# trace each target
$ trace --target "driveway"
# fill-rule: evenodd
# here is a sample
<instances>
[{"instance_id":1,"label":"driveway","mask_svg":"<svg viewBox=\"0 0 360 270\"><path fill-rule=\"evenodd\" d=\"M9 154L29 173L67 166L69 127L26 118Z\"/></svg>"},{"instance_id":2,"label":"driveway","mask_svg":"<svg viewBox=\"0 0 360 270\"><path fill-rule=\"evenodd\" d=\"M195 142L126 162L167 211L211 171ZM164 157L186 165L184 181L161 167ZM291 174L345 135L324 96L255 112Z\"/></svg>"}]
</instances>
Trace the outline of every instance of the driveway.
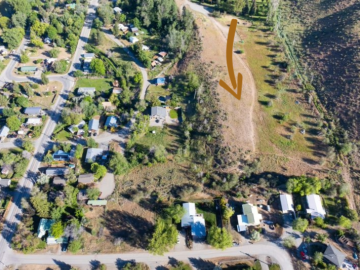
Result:
<instances>
[{"instance_id":1,"label":"driveway","mask_svg":"<svg viewBox=\"0 0 360 270\"><path fill-rule=\"evenodd\" d=\"M115 188L115 183L114 174L110 173L107 173L100 182L97 183L97 186L101 193L100 199L105 199L112 194Z\"/></svg>"},{"instance_id":2,"label":"driveway","mask_svg":"<svg viewBox=\"0 0 360 270\"><path fill-rule=\"evenodd\" d=\"M296 248L297 248L301 245L302 241L302 235L300 232L293 230L292 225L294 218L292 213L288 213L283 215L284 223L284 229L281 239L284 239L290 236L294 237L295 239Z\"/></svg>"}]
</instances>

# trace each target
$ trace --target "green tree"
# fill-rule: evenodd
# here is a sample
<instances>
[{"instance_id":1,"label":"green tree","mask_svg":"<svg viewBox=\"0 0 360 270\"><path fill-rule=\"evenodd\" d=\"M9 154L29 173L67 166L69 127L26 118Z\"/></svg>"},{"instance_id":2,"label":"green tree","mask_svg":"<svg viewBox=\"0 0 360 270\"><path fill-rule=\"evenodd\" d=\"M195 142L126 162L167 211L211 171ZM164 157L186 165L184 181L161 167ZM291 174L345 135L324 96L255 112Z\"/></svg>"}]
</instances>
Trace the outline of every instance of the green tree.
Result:
<instances>
[{"instance_id":1,"label":"green tree","mask_svg":"<svg viewBox=\"0 0 360 270\"><path fill-rule=\"evenodd\" d=\"M87 191L88 198L91 200L95 200L99 198L101 192L100 191L98 188L88 188Z\"/></svg>"},{"instance_id":2,"label":"green tree","mask_svg":"<svg viewBox=\"0 0 360 270\"><path fill-rule=\"evenodd\" d=\"M49 24L41 22L38 20L36 20L31 27L31 31L33 31L36 35L40 37L40 36L44 35L44 34L47 30L47 29L49 26Z\"/></svg>"},{"instance_id":3,"label":"green tree","mask_svg":"<svg viewBox=\"0 0 360 270\"><path fill-rule=\"evenodd\" d=\"M21 54L20 61L22 63L26 63L30 61L30 59L28 55L24 52Z\"/></svg>"},{"instance_id":4,"label":"green tree","mask_svg":"<svg viewBox=\"0 0 360 270\"><path fill-rule=\"evenodd\" d=\"M154 157L157 162L165 162L166 160L167 152L164 146L160 144L156 146L151 147L155 149L154 152Z\"/></svg>"},{"instance_id":5,"label":"green tree","mask_svg":"<svg viewBox=\"0 0 360 270\"><path fill-rule=\"evenodd\" d=\"M159 218L156 223L155 230L153 234L148 248L150 252L151 253L157 255L162 255L166 252L170 250L177 243L177 239L178 233L175 226L173 224L169 224L164 220L160 218Z\"/></svg>"},{"instance_id":6,"label":"green tree","mask_svg":"<svg viewBox=\"0 0 360 270\"><path fill-rule=\"evenodd\" d=\"M47 29L47 37L51 39L51 40L55 40L57 37L58 33L56 28L52 25L50 25Z\"/></svg>"},{"instance_id":7,"label":"green tree","mask_svg":"<svg viewBox=\"0 0 360 270\"><path fill-rule=\"evenodd\" d=\"M90 64L90 67L93 72L99 75L105 75L105 68L104 63L101 59L96 58L92 59L92 60Z\"/></svg>"},{"instance_id":8,"label":"green tree","mask_svg":"<svg viewBox=\"0 0 360 270\"><path fill-rule=\"evenodd\" d=\"M304 232L307 228L309 224L308 220L306 219L300 218L298 218L294 220L292 224L293 229L301 232Z\"/></svg>"},{"instance_id":9,"label":"green tree","mask_svg":"<svg viewBox=\"0 0 360 270\"><path fill-rule=\"evenodd\" d=\"M291 178L289 179L286 185L289 193L298 193L302 196L319 193L319 192L321 188L321 182L317 177L313 177L299 176L301 177Z\"/></svg>"},{"instance_id":10,"label":"green tree","mask_svg":"<svg viewBox=\"0 0 360 270\"><path fill-rule=\"evenodd\" d=\"M103 25L103 24L99 18L96 18L93 23L94 28L96 29L100 29Z\"/></svg>"},{"instance_id":11,"label":"green tree","mask_svg":"<svg viewBox=\"0 0 360 270\"><path fill-rule=\"evenodd\" d=\"M107 25L111 24L114 19L114 15L113 8L109 5L101 5L100 7L99 5L98 11L97 9L100 18L102 19L105 25Z\"/></svg>"},{"instance_id":12,"label":"green tree","mask_svg":"<svg viewBox=\"0 0 360 270\"><path fill-rule=\"evenodd\" d=\"M218 249L225 249L232 246L232 237L230 233L224 228L221 229L214 225L209 229L209 230L207 238L208 243L212 246Z\"/></svg>"},{"instance_id":13,"label":"green tree","mask_svg":"<svg viewBox=\"0 0 360 270\"><path fill-rule=\"evenodd\" d=\"M75 155L74 154L75 158L80 159L81 159L83 154L84 148L81 144L77 144L76 146Z\"/></svg>"},{"instance_id":14,"label":"green tree","mask_svg":"<svg viewBox=\"0 0 360 270\"><path fill-rule=\"evenodd\" d=\"M78 70L77 69L74 73L74 77L79 78L83 77L84 75L84 73L82 71Z\"/></svg>"},{"instance_id":15,"label":"green tree","mask_svg":"<svg viewBox=\"0 0 360 270\"><path fill-rule=\"evenodd\" d=\"M18 13L13 14L11 18L12 25L15 27L24 28L25 28L26 25L27 15L21 12L16 12Z\"/></svg>"},{"instance_id":16,"label":"green tree","mask_svg":"<svg viewBox=\"0 0 360 270\"><path fill-rule=\"evenodd\" d=\"M223 216L225 220L229 220L231 216L233 216L235 212L232 208L228 207L225 207L224 211L223 209Z\"/></svg>"},{"instance_id":17,"label":"green tree","mask_svg":"<svg viewBox=\"0 0 360 270\"><path fill-rule=\"evenodd\" d=\"M143 80L141 72L136 72L134 78L134 82L137 84L142 84L142 80Z\"/></svg>"},{"instance_id":18,"label":"green tree","mask_svg":"<svg viewBox=\"0 0 360 270\"><path fill-rule=\"evenodd\" d=\"M356 210L351 209L348 207L346 207L345 210L345 216L351 220L352 221L357 221L358 219L358 214Z\"/></svg>"},{"instance_id":19,"label":"green tree","mask_svg":"<svg viewBox=\"0 0 360 270\"><path fill-rule=\"evenodd\" d=\"M165 215L166 217L171 219L174 220L175 223L180 223L182 218L183 217L185 213L185 209L179 204L178 204L171 206L165 209Z\"/></svg>"},{"instance_id":20,"label":"green tree","mask_svg":"<svg viewBox=\"0 0 360 270\"><path fill-rule=\"evenodd\" d=\"M325 234L317 234L316 237L317 240L323 243L326 241L327 237L327 235Z\"/></svg>"},{"instance_id":21,"label":"green tree","mask_svg":"<svg viewBox=\"0 0 360 270\"><path fill-rule=\"evenodd\" d=\"M314 219L315 225L321 228L324 226L324 220L320 217L315 217Z\"/></svg>"},{"instance_id":22,"label":"green tree","mask_svg":"<svg viewBox=\"0 0 360 270\"><path fill-rule=\"evenodd\" d=\"M34 146L32 142L27 140L26 140L22 142L22 146L25 150L29 152L33 152L34 150Z\"/></svg>"},{"instance_id":23,"label":"green tree","mask_svg":"<svg viewBox=\"0 0 360 270\"><path fill-rule=\"evenodd\" d=\"M250 239L253 241L259 241L261 237L260 232L256 230L254 230L251 232Z\"/></svg>"},{"instance_id":24,"label":"green tree","mask_svg":"<svg viewBox=\"0 0 360 270\"><path fill-rule=\"evenodd\" d=\"M73 253L77 253L79 250L83 248L83 243L81 239L76 239L78 240L74 240L70 242L69 247L69 251Z\"/></svg>"},{"instance_id":25,"label":"green tree","mask_svg":"<svg viewBox=\"0 0 360 270\"><path fill-rule=\"evenodd\" d=\"M101 165L100 165L97 163L92 163L91 166L91 170L94 174L95 179L99 179L103 177L107 172L107 170L105 166Z\"/></svg>"},{"instance_id":26,"label":"green tree","mask_svg":"<svg viewBox=\"0 0 360 270\"><path fill-rule=\"evenodd\" d=\"M21 96L19 97L17 97L15 101L16 101L16 105L17 104L20 106L25 108L29 106L29 99L25 97Z\"/></svg>"},{"instance_id":27,"label":"green tree","mask_svg":"<svg viewBox=\"0 0 360 270\"><path fill-rule=\"evenodd\" d=\"M27 15L27 16L30 15L32 9L31 2L22 0L7 0L6 2L11 6L14 12L21 12Z\"/></svg>"},{"instance_id":28,"label":"green tree","mask_svg":"<svg viewBox=\"0 0 360 270\"><path fill-rule=\"evenodd\" d=\"M192 270L192 267L190 265L185 263L181 261L178 261L175 266L169 268L169 270Z\"/></svg>"},{"instance_id":29,"label":"green tree","mask_svg":"<svg viewBox=\"0 0 360 270\"><path fill-rule=\"evenodd\" d=\"M35 209L37 213L38 216L44 218L49 218L50 216L51 205L48 201L47 194L41 191L35 191L33 195L31 196L30 201Z\"/></svg>"},{"instance_id":30,"label":"green tree","mask_svg":"<svg viewBox=\"0 0 360 270\"><path fill-rule=\"evenodd\" d=\"M65 73L67 69L68 65L67 61L65 60L62 60L54 62L53 67L54 67L54 71L57 73Z\"/></svg>"},{"instance_id":31,"label":"green tree","mask_svg":"<svg viewBox=\"0 0 360 270\"><path fill-rule=\"evenodd\" d=\"M120 35L120 31L118 25L116 24L115 23L112 29L112 32L115 37L118 37Z\"/></svg>"},{"instance_id":32,"label":"green tree","mask_svg":"<svg viewBox=\"0 0 360 270\"><path fill-rule=\"evenodd\" d=\"M347 229L350 229L352 227L352 223L351 220L342 215L338 220L338 222L339 226L343 227Z\"/></svg>"},{"instance_id":33,"label":"green tree","mask_svg":"<svg viewBox=\"0 0 360 270\"><path fill-rule=\"evenodd\" d=\"M98 146L97 142L92 138L89 138L87 141L87 146L90 148L94 148L98 147Z\"/></svg>"},{"instance_id":34,"label":"green tree","mask_svg":"<svg viewBox=\"0 0 360 270\"><path fill-rule=\"evenodd\" d=\"M41 77L41 81L43 85L47 85L49 82L49 80L44 72L43 74L42 72Z\"/></svg>"},{"instance_id":35,"label":"green tree","mask_svg":"<svg viewBox=\"0 0 360 270\"><path fill-rule=\"evenodd\" d=\"M20 129L21 124L22 124L18 117L15 115L11 116L6 119L6 124L8 128L12 131L16 131Z\"/></svg>"},{"instance_id":36,"label":"green tree","mask_svg":"<svg viewBox=\"0 0 360 270\"><path fill-rule=\"evenodd\" d=\"M56 238L57 238L61 237L64 233L64 227L61 221L59 221L57 222L52 225L50 229L51 235L55 237Z\"/></svg>"},{"instance_id":37,"label":"green tree","mask_svg":"<svg viewBox=\"0 0 360 270\"><path fill-rule=\"evenodd\" d=\"M60 50L56 48L54 48L50 50L49 53L50 57L55 58L57 58L59 56L60 52Z\"/></svg>"},{"instance_id":38,"label":"green tree","mask_svg":"<svg viewBox=\"0 0 360 270\"><path fill-rule=\"evenodd\" d=\"M48 164L50 165L54 160L53 157L49 151L44 157L43 161Z\"/></svg>"},{"instance_id":39,"label":"green tree","mask_svg":"<svg viewBox=\"0 0 360 270\"><path fill-rule=\"evenodd\" d=\"M7 44L9 48L10 49L14 49L19 46L25 34L25 32L23 28L12 28L10 29L5 29L2 34L2 38L3 42Z\"/></svg>"},{"instance_id":40,"label":"green tree","mask_svg":"<svg viewBox=\"0 0 360 270\"><path fill-rule=\"evenodd\" d=\"M114 171L112 172L116 175L120 175L123 174L127 172L129 168L129 164L127 160L122 154L118 153L114 153L111 157L109 163L109 168Z\"/></svg>"},{"instance_id":41,"label":"green tree","mask_svg":"<svg viewBox=\"0 0 360 270\"><path fill-rule=\"evenodd\" d=\"M31 36L30 40L31 44L33 44L35 47L42 48L44 47L44 43L43 43L42 39L34 34L31 34Z\"/></svg>"},{"instance_id":42,"label":"green tree","mask_svg":"<svg viewBox=\"0 0 360 270\"><path fill-rule=\"evenodd\" d=\"M6 96L2 95L0 95L0 106L5 107L7 107L9 102L8 98Z\"/></svg>"},{"instance_id":43,"label":"green tree","mask_svg":"<svg viewBox=\"0 0 360 270\"><path fill-rule=\"evenodd\" d=\"M10 24L10 19L7 17L3 16L1 17L0 18L0 28L3 30L8 29L8 28Z\"/></svg>"},{"instance_id":44,"label":"green tree","mask_svg":"<svg viewBox=\"0 0 360 270\"><path fill-rule=\"evenodd\" d=\"M323 253L316 251L314 254L313 260L314 260L315 265L319 264L323 262Z\"/></svg>"},{"instance_id":45,"label":"green tree","mask_svg":"<svg viewBox=\"0 0 360 270\"><path fill-rule=\"evenodd\" d=\"M283 241L284 248L285 247L290 249L295 247L296 246L295 243L295 238L291 236L286 237Z\"/></svg>"}]
</instances>

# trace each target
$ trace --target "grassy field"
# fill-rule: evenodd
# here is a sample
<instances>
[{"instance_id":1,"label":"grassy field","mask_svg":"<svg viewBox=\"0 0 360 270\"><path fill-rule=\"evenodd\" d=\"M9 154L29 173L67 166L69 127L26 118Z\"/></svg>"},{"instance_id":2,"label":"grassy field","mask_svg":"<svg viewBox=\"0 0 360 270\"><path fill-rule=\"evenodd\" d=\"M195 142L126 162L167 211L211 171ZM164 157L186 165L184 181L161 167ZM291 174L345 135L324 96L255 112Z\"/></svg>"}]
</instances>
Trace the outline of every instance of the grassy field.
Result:
<instances>
[{"instance_id":1,"label":"grassy field","mask_svg":"<svg viewBox=\"0 0 360 270\"><path fill-rule=\"evenodd\" d=\"M162 86L150 85L147 91L146 96L146 100L151 100L153 96L158 97L162 96L166 96L170 94L169 91L168 91Z\"/></svg>"},{"instance_id":2,"label":"grassy field","mask_svg":"<svg viewBox=\"0 0 360 270\"><path fill-rule=\"evenodd\" d=\"M55 135L55 139L59 141L67 141L72 136L71 133L65 130L63 130L61 131Z\"/></svg>"},{"instance_id":3,"label":"grassy field","mask_svg":"<svg viewBox=\"0 0 360 270\"><path fill-rule=\"evenodd\" d=\"M216 216L212 208L214 207L212 203L197 203L196 205L196 209L197 213L199 213L203 214L205 220L208 227L210 227L214 225L216 225Z\"/></svg>"},{"instance_id":4,"label":"grassy field","mask_svg":"<svg viewBox=\"0 0 360 270\"><path fill-rule=\"evenodd\" d=\"M75 89L81 87L95 87L97 92L98 91L104 92L107 94L109 94L111 89L112 89L112 81L109 79L93 79L81 78L77 80L75 87Z\"/></svg>"}]
</instances>

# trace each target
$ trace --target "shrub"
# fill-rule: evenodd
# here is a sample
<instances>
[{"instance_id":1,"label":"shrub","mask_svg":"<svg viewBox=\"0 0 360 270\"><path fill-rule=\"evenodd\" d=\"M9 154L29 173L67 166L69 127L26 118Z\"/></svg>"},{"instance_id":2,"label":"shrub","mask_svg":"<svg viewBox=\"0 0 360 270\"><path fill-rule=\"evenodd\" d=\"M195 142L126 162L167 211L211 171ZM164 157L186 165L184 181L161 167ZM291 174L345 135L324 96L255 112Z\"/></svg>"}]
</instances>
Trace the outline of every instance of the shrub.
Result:
<instances>
[{"instance_id":1,"label":"shrub","mask_svg":"<svg viewBox=\"0 0 360 270\"><path fill-rule=\"evenodd\" d=\"M170 116L170 118L175 119L177 119L178 118L178 114L176 110L172 109L171 109L169 114Z\"/></svg>"},{"instance_id":2,"label":"shrub","mask_svg":"<svg viewBox=\"0 0 360 270\"><path fill-rule=\"evenodd\" d=\"M295 247L295 238L291 236L287 237L283 240L283 243L284 247L291 249L291 248Z\"/></svg>"}]
</instances>

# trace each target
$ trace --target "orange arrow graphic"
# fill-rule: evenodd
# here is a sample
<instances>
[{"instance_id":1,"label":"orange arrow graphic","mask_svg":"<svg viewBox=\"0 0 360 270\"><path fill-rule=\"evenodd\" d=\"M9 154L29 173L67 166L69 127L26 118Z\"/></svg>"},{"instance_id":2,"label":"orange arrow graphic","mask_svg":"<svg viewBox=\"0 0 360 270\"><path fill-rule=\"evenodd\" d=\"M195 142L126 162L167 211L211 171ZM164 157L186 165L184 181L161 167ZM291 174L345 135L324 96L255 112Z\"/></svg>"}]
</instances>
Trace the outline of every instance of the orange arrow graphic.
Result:
<instances>
[{"instance_id":1,"label":"orange arrow graphic","mask_svg":"<svg viewBox=\"0 0 360 270\"><path fill-rule=\"evenodd\" d=\"M232 19L230 26L227 43L227 47L226 54L228 71L231 82L233 89L226 84L223 80L220 80L219 85L222 87L230 93L236 98L239 100L241 99L242 83L243 78L241 73L238 73L238 79L236 82L236 78L233 65L233 47L236 29L237 25L237 21L236 19ZM237 91L234 90L237 89Z\"/></svg>"}]
</instances>

